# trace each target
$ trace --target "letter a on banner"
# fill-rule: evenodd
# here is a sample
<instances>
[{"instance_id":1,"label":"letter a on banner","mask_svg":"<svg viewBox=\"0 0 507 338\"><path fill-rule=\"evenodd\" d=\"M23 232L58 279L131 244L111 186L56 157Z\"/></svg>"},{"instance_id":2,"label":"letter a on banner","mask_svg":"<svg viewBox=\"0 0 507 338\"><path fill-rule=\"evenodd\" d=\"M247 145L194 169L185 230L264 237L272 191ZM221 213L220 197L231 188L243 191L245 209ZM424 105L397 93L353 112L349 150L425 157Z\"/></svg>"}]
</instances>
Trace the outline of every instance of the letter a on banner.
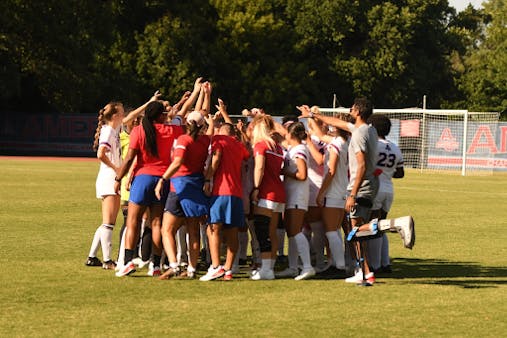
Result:
<instances>
[{"instance_id":1,"label":"letter a on banner","mask_svg":"<svg viewBox=\"0 0 507 338\"><path fill-rule=\"evenodd\" d=\"M446 151L451 152L457 150L459 147L459 142L457 142L455 137L454 137L450 128L444 128L440 137L436 144L436 148L444 149Z\"/></svg>"}]
</instances>

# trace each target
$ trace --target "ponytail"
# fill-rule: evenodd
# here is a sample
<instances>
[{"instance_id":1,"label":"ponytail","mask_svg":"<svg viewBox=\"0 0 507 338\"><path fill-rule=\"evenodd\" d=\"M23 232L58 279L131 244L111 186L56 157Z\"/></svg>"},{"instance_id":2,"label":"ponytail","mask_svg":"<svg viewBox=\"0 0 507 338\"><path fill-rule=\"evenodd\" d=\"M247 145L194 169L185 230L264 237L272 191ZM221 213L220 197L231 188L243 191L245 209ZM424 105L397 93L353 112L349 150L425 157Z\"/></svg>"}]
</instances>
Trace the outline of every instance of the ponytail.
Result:
<instances>
[{"instance_id":1,"label":"ponytail","mask_svg":"<svg viewBox=\"0 0 507 338\"><path fill-rule=\"evenodd\" d=\"M145 146L149 154L155 157L158 157L158 149L157 144L156 131L154 126L154 122L165 112L165 108L163 104L159 101L151 101L147 106L145 110L145 114L142 120L141 124L145 134Z\"/></svg>"},{"instance_id":2,"label":"ponytail","mask_svg":"<svg viewBox=\"0 0 507 338\"><path fill-rule=\"evenodd\" d=\"M97 120L98 120L98 124L96 130L96 132L94 138L93 149L96 153L97 149L98 151L100 133L102 126L105 124L104 117L105 108L101 108L103 109L100 109Z\"/></svg>"},{"instance_id":3,"label":"ponytail","mask_svg":"<svg viewBox=\"0 0 507 338\"><path fill-rule=\"evenodd\" d=\"M156 140L156 132L152 121L146 116L144 116L141 123L145 134L145 144L146 148L151 155L157 157L158 157L158 150Z\"/></svg>"},{"instance_id":4,"label":"ponytail","mask_svg":"<svg viewBox=\"0 0 507 338\"><path fill-rule=\"evenodd\" d=\"M98 123L96 131L94 138L93 151L97 151L99 147L99 142L100 134L102 126L111 120L114 114L118 113L118 107L123 105L119 102L109 102L105 107L99 110L98 119L97 117Z\"/></svg>"}]
</instances>

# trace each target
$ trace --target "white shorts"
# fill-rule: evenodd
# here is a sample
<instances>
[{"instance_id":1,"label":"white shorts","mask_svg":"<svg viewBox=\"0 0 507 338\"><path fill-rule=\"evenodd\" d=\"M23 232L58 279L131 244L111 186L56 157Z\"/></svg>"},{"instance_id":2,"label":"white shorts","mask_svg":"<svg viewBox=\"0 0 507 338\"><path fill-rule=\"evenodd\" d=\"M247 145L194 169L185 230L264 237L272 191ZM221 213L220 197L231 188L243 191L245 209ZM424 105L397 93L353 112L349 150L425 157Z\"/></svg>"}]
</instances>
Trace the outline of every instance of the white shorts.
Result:
<instances>
[{"instance_id":1,"label":"white shorts","mask_svg":"<svg viewBox=\"0 0 507 338\"><path fill-rule=\"evenodd\" d=\"M298 209L307 211L308 209L308 204L289 203L288 203L286 203L285 206L285 210L292 209Z\"/></svg>"},{"instance_id":2,"label":"white shorts","mask_svg":"<svg viewBox=\"0 0 507 338\"><path fill-rule=\"evenodd\" d=\"M380 190L377 194L375 199L373 203L372 210L377 210L381 209L385 211L385 212L389 212L391 208L393 201L393 197L394 197L393 193L387 192L380 192Z\"/></svg>"},{"instance_id":3,"label":"white shorts","mask_svg":"<svg viewBox=\"0 0 507 338\"><path fill-rule=\"evenodd\" d=\"M108 170L100 169L97 177L96 184L96 197L101 199L105 196L110 195L116 195L115 188L114 190L115 180L116 174L114 170L108 167Z\"/></svg>"},{"instance_id":4,"label":"white shorts","mask_svg":"<svg viewBox=\"0 0 507 338\"><path fill-rule=\"evenodd\" d=\"M308 206L312 206L316 207L318 206L316 200L320 189L317 186L310 183L309 195Z\"/></svg>"},{"instance_id":5,"label":"white shorts","mask_svg":"<svg viewBox=\"0 0 507 338\"><path fill-rule=\"evenodd\" d=\"M343 209L345 206L346 201L346 197L345 196L340 198L326 197L324 199L324 207L335 208L339 208Z\"/></svg>"},{"instance_id":6,"label":"white shorts","mask_svg":"<svg viewBox=\"0 0 507 338\"><path fill-rule=\"evenodd\" d=\"M285 203L281 203L268 200L264 199L260 199L258 202L257 206L260 207L266 208L271 210L274 212L278 213L282 213L285 209Z\"/></svg>"}]
</instances>

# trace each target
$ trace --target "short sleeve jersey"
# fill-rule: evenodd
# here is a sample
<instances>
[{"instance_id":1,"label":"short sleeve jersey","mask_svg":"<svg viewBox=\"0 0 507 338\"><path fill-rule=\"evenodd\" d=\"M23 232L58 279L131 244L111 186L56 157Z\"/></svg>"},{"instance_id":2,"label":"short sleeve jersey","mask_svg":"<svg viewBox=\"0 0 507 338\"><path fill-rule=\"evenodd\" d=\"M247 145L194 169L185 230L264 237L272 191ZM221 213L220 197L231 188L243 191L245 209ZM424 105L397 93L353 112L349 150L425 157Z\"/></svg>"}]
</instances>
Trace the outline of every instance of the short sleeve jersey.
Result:
<instances>
[{"instance_id":1,"label":"short sleeve jersey","mask_svg":"<svg viewBox=\"0 0 507 338\"><path fill-rule=\"evenodd\" d=\"M183 130L181 126L162 124L154 124L156 135L156 139L158 154L158 156L154 156L147 151L145 143L146 137L142 125L134 127L130 135L130 141L129 148L132 149L138 150L137 162L134 171L134 176L143 174L155 176L162 176L165 171L171 162L171 152L175 141L179 136L183 134Z\"/></svg>"},{"instance_id":2,"label":"short sleeve jersey","mask_svg":"<svg viewBox=\"0 0 507 338\"><path fill-rule=\"evenodd\" d=\"M379 192L393 193L393 189L392 178L394 174L398 168L403 168L404 163L403 158L401 151L397 145L389 140L379 139L378 142L378 155L377 168L382 170L382 172L379 177Z\"/></svg>"},{"instance_id":3,"label":"short sleeve jersey","mask_svg":"<svg viewBox=\"0 0 507 338\"><path fill-rule=\"evenodd\" d=\"M324 173L324 165L319 165L310 153L308 163L308 178L310 182L310 185L316 187L318 190L321 186ZM315 136L312 135L311 140L313 144L316 148L321 154L325 154L326 143L321 141Z\"/></svg>"},{"instance_id":4,"label":"short sleeve jersey","mask_svg":"<svg viewBox=\"0 0 507 338\"><path fill-rule=\"evenodd\" d=\"M205 166L209 151L210 142L211 138L207 135L199 135L195 141L194 141L190 135L183 134L177 140L174 152L174 157L183 157L183 163L173 177L186 176L193 174L202 174Z\"/></svg>"},{"instance_id":5,"label":"short sleeve jersey","mask_svg":"<svg viewBox=\"0 0 507 338\"><path fill-rule=\"evenodd\" d=\"M339 199L343 198L346 194L348 181L348 155L347 150L348 146L348 142L341 137L335 137L332 141L327 147L327 150L325 154L325 173L327 174L329 171L329 163L330 153L335 152L338 156L338 162L336 163L335 174L332 179L331 184L328 188L326 192L325 196L329 198Z\"/></svg>"},{"instance_id":6,"label":"short sleeve jersey","mask_svg":"<svg viewBox=\"0 0 507 338\"><path fill-rule=\"evenodd\" d=\"M103 125L100 130L99 143L99 147L105 147L109 150L106 153L106 155L111 162L117 167L121 166L122 161L121 158L121 149L119 135L119 130L117 130L108 125ZM101 161L100 169L104 169L111 168Z\"/></svg>"},{"instance_id":7,"label":"short sleeve jersey","mask_svg":"<svg viewBox=\"0 0 507 338\"><path fill-rule=\"evenodd\" d=\"M285 203L286 197L284 187L280 177L281 170L284 160L283 149L277 144L272 150L266 141L262 141L254 144L254 162L256 156L261 155L265 158L264 174L261 183L260 182L258 197L264 199L280 203Z\"/></svg>"},{"instance_id":8,"label":"short sleeve jersey","mask_svg":"<svg viewBox=\"0 0 507 338\"><path fill-rule=\"evenodd\" d=\"M290 172L297 172L297 166L296 162L298 158L304 161L308 168L308 161L309 155L307 147L303 144L300 144L293 147L289 148L285 156L285 165L286 169ZM309 181L308 179L301 181L291 177L285 176L284 181L285 190L287 195L292 194L309 194Z\"/></svg>"},{"instance_id":9,"label":"short sleeve jersey","mask_svg":"<svg viewBox=\"0 0 507 338\"><path fill-rule=\"evenodd\" d=\"M213 177L213 185L212 194L215 196L235 196L241 198L243 193L241 176L243 161L248 159L250 154L244 145L235 138L231 136L223 135L218 135L213 137L212 144L212 153L221 153L220 163Z\"/></svg>"},{"instance_id":10,"label":"short sleeve jersey","mask_svg":"<svg viewBox=\"0 0 507 338\"><path fill-rule=\"evenodd\" d=\"M350 179L348 187L348 190L352 190L354 184L358 166L356 155L359 152L363 152L365 156L365 172L364 179L372 180L373 179L378 157L377 149L378 137L376 129L372 125L366 124L362 124L361 126L353 129L348 150L349 156L349 165Z\"/></svg>"}]
</instances>

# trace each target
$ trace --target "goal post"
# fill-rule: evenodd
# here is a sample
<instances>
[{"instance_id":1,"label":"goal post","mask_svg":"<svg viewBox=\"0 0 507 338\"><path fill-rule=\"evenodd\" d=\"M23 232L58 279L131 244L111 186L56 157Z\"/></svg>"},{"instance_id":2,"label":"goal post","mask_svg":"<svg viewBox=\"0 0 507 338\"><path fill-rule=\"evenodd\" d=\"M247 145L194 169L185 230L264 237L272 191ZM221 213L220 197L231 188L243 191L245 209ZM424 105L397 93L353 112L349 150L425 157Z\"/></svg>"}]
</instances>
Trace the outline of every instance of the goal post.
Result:
<instances>
[{"instance_id":1,"label":"goal post","mask_svg":"<svg viewBox=\"0 0 507 338\"><path fill-rule=\"evenodd\" d=\"M392 126L391 131L387 138L399 145L404 157L405 167L418 169L422 171L457 172L464 176L468 173L483 174L493 173L494 167L494 161L496 149L496 137L499 113L495 112L470 112L466 110L426 109L374 109L374 114L383 114L391 119ZM319 108L322 113L333 116L341 112L349 113L350 109L346 108Z\"/></svg>"}]
</instances>

